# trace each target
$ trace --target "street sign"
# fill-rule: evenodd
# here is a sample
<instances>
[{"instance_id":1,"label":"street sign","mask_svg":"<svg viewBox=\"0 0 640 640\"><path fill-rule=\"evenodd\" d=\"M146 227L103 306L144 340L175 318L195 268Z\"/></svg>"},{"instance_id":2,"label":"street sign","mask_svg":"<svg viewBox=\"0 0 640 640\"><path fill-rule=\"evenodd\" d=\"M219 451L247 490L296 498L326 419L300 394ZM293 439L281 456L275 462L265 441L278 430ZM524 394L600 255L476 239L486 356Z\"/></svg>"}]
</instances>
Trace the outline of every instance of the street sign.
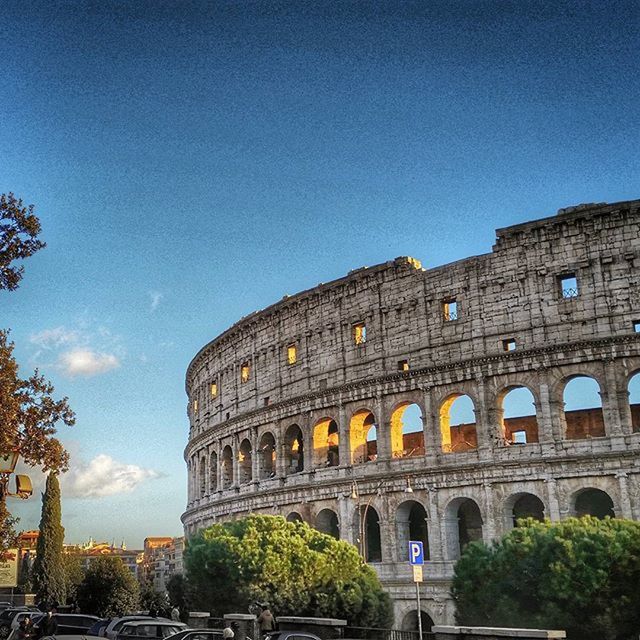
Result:
<instances>
[{"instance_id":1,"label":"street sign","mask_svg":"<svg viewBox=\"0 0 640 640\"><path fill-rule=\"evenodd\" d=\"M409 561L411 565L424 565L424 552L423 543L420 541L409 541Z\"/></svg>"},{"instance_id":2,"label":"street sign","mask_svg":"<svg viewBox=\"0 0 640 640\"><path fill-rule=\"evenodd\" d=\"M413 565L412 570L413 568L413 581L416 583L423 582L423 569L422 565Z\"/></svg>"}]
</instances>

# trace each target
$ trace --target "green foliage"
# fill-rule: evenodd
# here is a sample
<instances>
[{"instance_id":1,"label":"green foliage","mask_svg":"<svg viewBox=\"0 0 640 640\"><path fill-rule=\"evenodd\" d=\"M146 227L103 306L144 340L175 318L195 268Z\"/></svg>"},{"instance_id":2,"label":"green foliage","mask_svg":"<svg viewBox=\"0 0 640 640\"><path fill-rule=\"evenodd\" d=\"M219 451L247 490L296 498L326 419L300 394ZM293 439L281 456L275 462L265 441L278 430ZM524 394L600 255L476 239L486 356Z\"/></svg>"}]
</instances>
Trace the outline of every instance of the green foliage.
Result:
<instances>
[{"instance_id":1,"label":"green foliage","mask_svg":"<svg viewBox=\"0 0 640 640\"><path fill-rule=\"evenodd\" d=\"M17 589L16 589L18 593L31 593L33 588L32 583L32 558L30 553L25 553L19 565Z\"/></svg>"},{"instance_id":2,"label":"green foliage","mask_svg":"<svg viewBox=\"0 0 640 640\"><path fill-rule=\"evenodd\" d=\"M34 205L25 207L21 199L16 199L13 193L0 195L0 289L15 290L18 286L23 274L23 266L17 267L12 264L17 260L21 260L30 256L46 245L37 238L41 229L39 220L34 213Z\"/></svg>"},{"instance_id":3,"label":"green foliage","mask_svg":"<svg viewBox=\"0 0 640 640\"><path fill-rule=\"evenodd\" d=\"M84 578L77 591L77 602L80 608L84 613L96 615L102 617L116 617L130 613L138 609L139 603L139 589L138 584L131 572L124 564L120 558L112 556L102 556L93 560L86 571Z\"/></svg>"},{"instance_id":4,"label":"green foliage","mask_svg":"<svg viewBox=\"0 0 640 640\"><path fill-rule=\"evenodd\" d=\"M152 585L148 584L142 588L140 596L140 602L142 609L149 611L150 614L161 615L166 615L169 603L166 594L155 590Z\"/></svg>"},{"instance_id":5,"label":"green foliage","mask_svg":"<svg viewBox=\"0 0 640 640\"><path fill-rule=\"evenodd\" d=\"M169 579L166 586L170 604L173 606L177 606L181 613L182 614L188 610L189 606L189 588L185 577L181 574L173 574Z\"/></svg>"},{"instance_id":6,"label":"green foliage","mask_svg":"<svg viewBox=\"0 0 640 640\"><path fill-rule=\"evenodd\" d=\"M33 571L34 586L37 594L37 602L47 607L56 604L62 604L66 602L66 589L63 554L64 529L61 523L61 510L59 482L56 473L50 473L47 478L45 493L42 498L42 511L38 537L36 558L34 562Z\"/></svg>"},{"instance_id":7,"label":"green foliage","mask_svg":"<svg viewBox=\"0 0 640 640\"><path fill-rule=\"evenodd\" d=\"M67 604L75 603L77 599L77 590L84 578L84 571L81 560L77 555L69 554L63 554L63 563Z\"/></svg>"},{"instance_id":8,"label":"green foliage","mask_svg":"<svg viewBox=\"0 0 640 640\"><path fill-rule=\"evenodd\" d=\"M524 521L500 541L489 547L477 542L469 545L456 565L452 591L457 607L458 622L462 624L528 627L566 630L569 640L636 640L640 621L640 523L618 519L569 518L559 523Z\"/></svg>"},{"instance_id":9,"label":"green foliage","mask_svg":"<svg viewBox=\"0 0 640 640\"><path fill-rule=\"evenodd\" d=\"M219 615L233 611L246 611L253 601L268 601L275 615L304 615L346 618L352 626L387 627L392 624L392 609L389 597L382 589L375 571L364 563L353 545L320 533L303 522L289 523L283 517L253 515L238 521L214 525L200 532L189 541L185 553L185 566L195 606Z\"/></svg>"}]
</instances>

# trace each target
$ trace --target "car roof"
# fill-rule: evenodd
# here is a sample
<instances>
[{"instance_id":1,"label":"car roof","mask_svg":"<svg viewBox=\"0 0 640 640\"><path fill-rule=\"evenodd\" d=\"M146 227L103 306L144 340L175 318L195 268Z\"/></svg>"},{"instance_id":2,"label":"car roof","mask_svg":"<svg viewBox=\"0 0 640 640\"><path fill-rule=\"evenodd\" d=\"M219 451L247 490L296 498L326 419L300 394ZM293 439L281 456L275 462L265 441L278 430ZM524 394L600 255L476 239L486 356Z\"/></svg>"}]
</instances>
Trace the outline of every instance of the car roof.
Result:
<instances>
[{"instance_id":1,"label":"car roof","mask_svg":"<svg viewBox=\"0 0 640 640\"><path fill-rule=\"evenodd\" d=\"M151 624L155 624L165 626L178 626L186 629L187 625L181 622L158 618L148 618L143 620L138 620L127 622L122 626L141 626Z\"/></svg>"}]
</instances>

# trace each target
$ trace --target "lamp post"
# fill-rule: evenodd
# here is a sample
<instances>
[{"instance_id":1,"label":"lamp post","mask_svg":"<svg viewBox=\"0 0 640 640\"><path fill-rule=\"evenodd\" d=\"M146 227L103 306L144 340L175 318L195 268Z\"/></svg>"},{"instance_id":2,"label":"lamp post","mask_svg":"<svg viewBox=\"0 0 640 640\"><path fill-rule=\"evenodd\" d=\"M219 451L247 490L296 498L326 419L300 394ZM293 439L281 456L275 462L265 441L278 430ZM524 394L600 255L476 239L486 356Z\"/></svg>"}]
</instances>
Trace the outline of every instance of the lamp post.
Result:
<instances>
[{"instance_id":1,"label":"lamp post","mask_svg":"<svg viewBox=\"0 0 640 640\"><path fill-rule=\"evenodd\" d=\"M30 479L27 475L16 474L16 493L9 492L8 488L10 476L14 473L19 456L18 451L11 451L4 454L0 454L0 501L4 502L7 497L18 497L22 499L28 499L33 493Z\"/></svg>"}]
</instances>

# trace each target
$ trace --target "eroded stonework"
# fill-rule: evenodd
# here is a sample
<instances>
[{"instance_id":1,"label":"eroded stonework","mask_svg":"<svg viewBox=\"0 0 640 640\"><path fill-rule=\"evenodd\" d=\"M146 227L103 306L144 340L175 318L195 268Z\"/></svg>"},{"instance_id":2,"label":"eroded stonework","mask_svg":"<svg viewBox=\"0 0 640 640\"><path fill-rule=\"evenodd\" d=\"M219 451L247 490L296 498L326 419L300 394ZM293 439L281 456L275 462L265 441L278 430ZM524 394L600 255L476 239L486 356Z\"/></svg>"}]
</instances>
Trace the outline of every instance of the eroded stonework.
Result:
<instances>
[{"instance_id":1,"label":"eroded stonework","mask_svg":"<svg viewBox=\"0 0 640 640\"><path fill-rule=\"evenodd\" d=\"M425 271L415 259L403 258L352 272L345 277L298 294L244 318L203 348L192 361L185 377L191 430L185 454L189 480L188 506L182 518L187 535L211 523L252 513L280 514L304 520L326 532L356 544L378 572L395 603L397 627L415 622L415 591L407 558L408 539L423 539L429 554L422 591L423 609L436 624L454 623L454 612L448 592L454 563L465 543L474 539L494 540L514 526L514 516L527 514L557 520L580 512L640 519L640 407L629 405L629 381L640 368L640 201L574 207L551 217L500 229L492 252ZM598 383L602 407L564 413L564 388L575 376L589 376ZM502 409L505 396L514 387L527 387L533 396L532 415L505 420ZM476 421L462 426L450 424L450 405L460 395L470 396ZM423 429L418 434L403 433L403 413L410 403L419 406Z\"/></svg>"}]
</instances>

